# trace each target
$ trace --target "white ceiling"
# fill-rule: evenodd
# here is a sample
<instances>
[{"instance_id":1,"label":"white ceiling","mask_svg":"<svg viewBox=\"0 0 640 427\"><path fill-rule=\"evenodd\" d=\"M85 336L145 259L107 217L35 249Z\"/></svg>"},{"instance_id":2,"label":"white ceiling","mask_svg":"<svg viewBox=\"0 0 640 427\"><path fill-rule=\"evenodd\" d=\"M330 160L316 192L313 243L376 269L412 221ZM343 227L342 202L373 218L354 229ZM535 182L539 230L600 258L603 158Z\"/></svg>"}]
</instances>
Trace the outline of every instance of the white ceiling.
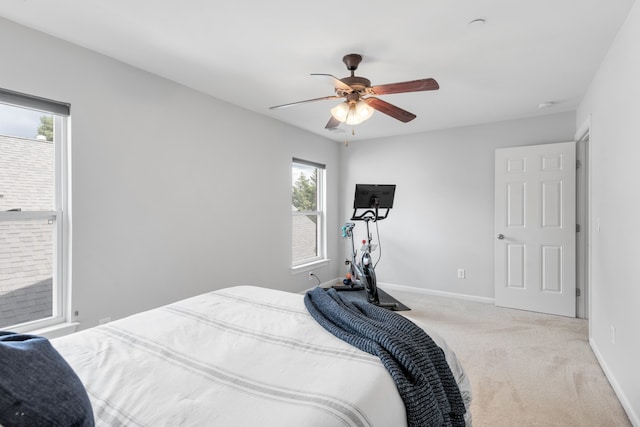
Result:
<instances>
[{"instance_id":1,"label":"white ceiling","mask_svg":"<svg viewBox=\"0 0 640 427\"><path fill-rule=\"evenodd\" d=\"M634 0L389 0L308 2L300 0L179 0L1 0L0 16L123 61L255 112L334 140L376 138L575 110ZM272 111L269 106L332 95L333 87L312 77L310 73L328 73L340 78L350 75L341 59L347 53L360 53L364 58L355 74L366 77L375 85L433 77L441 84L438 91L388 95L380 97L418 116L406 125L378 112L366 122L355 127L355 136L342 124L338 133L323 129L336 100L316 102ZM484 25L469 25L477 17L487 20ZM539 103L554 102L553 107L538 109Z\"/></svg>"}]
</instances>

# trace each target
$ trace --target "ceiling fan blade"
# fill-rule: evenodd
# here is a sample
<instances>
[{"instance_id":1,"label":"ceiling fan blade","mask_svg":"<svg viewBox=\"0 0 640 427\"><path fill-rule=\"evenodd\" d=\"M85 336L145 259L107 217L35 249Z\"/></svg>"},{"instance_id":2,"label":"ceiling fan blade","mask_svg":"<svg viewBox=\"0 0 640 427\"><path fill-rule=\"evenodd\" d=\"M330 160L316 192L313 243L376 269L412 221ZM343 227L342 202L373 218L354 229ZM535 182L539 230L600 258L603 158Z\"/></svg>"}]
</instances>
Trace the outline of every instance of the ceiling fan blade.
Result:
<instances>
[{"instance_id":1,"label":"ceiling fan blade","mask_svg":"<svg viewBox=\"0 0 640 427\"><path fill-rule=\"evenodd\" d=\"M334 76L329 74L310 74L313 76L326 82L330 84L336 89L340 89L344 91L348 91L350 92L354 90L351 87L340 80Z\"/></svg>"},{"instance_id":2,"label":"ceiling fan blade","mask_svg":"<svg viewBox=\"0 0 640 427\"><path fill-rule=\"evenodd\" d=\"M434 90L439 89L439 85L436 80L430 78L425 79L403 82L380 85L369 88L367 92L373 95L380 95L400 93Z\"/></svg>"},{"instance_id":3,"label":"ceiling fan blade","mask_svg":"<svg viewBox=\"0 0 640 427\"><path fill-rule=\"evenodd\" d=\"M416 118L416 115L380 99L374 97L362 98L367 104L376 110L388 115L396 119L405 123L410 121Z\"/></svg>"},{"instance_id":4,"label":"ceiling fan blade","mask_svg":"<svg viewBox=\"0 0 640 427\"><path fill-rule=\"evenodd\" d=\"M276 109L288 107L293 106L300 104L318 101L324 100L335 99L339 99L343 98L341 96L333 95L334 96L329 96L300 101L296 102L279 105L275 106L269 107L269 109Z\"/></svg>"},{"instance_id":5,"label":"ceiling fan blade","mask_svg":"<svg viewBox=\"0 0 640 427\"><path fill-rule=\"evenodd\" d=\"M338 127L341 122L338 120L333 116L331 116L325 127L325 129L331 130L337 127Z\"/></svg>"}]
</instances>

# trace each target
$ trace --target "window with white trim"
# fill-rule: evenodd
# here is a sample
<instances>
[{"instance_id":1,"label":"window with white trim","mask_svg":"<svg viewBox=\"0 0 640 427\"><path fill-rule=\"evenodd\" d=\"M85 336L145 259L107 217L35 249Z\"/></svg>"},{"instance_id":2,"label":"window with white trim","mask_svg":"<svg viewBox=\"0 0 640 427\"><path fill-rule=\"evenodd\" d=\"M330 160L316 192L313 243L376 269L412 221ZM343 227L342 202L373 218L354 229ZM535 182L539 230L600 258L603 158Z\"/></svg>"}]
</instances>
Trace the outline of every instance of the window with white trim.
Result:
<instances>
[{"instance_id":1,"label":"window with white trim","mask_svg":"<svg viewBox=\"0 0 640 427\"><path fill-rule=\"evenodd\" d=\"M65 233L69 223L66 217L66 154L69 105L0 89L0 329L22 332L50 326L67 320L66 242Z\"/></svg>"},{"instance_id":2,"label":"window with white trim","mask_svg":"<svg viewBox=\"0 0 640 427\"><path fill-rule=\"evenodd\" d=\"M325 259L325 231L324 192L325 166L315 163L294 158L292 164L292 266L297 267Z\"/></svg>"}]
</instances>

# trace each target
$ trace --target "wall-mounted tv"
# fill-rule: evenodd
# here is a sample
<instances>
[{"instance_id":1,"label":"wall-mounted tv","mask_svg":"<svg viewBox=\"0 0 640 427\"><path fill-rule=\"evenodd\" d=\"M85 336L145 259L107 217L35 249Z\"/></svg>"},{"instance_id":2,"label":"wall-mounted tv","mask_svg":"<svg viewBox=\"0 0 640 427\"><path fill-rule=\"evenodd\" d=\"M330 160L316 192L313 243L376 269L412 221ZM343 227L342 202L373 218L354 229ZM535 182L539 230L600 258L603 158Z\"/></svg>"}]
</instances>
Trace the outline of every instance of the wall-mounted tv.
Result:
<instances>
[{"instance_id":1,"label":"wall-mounted tv","mask_svg":"<svg viewBox=\"0 0 640 427\"><path fill-rule=\"evenodd\" d=\"M378 208L392 208L394 199L396 185L361 184L356 184L354 200L354 208L373 208L377 205Z\"/></svg>"},{"instance_id":2,"label":"wall-mounted tv","mask_svg":"<svg viewBox=\"0 0 640 427\"><path fill-rule=\"evenodd\" d=\"M369 218L377 220L386 218L390 209L393 207L396 185L366 184L356 184L354 199L354 213L352 219L362 219ZM380 216L379 214L379 209L386 209L385 215ZM364 213L357 215L357 209L367 209Z\"/></svg>"}]
</instances>

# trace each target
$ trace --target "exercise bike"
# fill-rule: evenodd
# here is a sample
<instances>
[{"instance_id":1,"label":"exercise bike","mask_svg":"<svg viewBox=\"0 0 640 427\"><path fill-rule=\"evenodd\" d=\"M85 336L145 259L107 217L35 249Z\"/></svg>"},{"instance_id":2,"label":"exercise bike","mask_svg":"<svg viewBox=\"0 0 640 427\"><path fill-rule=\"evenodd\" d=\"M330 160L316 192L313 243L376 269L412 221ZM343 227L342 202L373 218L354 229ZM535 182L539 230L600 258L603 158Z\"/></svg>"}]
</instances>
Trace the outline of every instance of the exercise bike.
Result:
<instances>
[{"instance_id":1,"label":"exercise bike","mask_svg":"<svg viewBox=\"0 0 640 427\"><path fill-rule=\"evenodd\" d=\"M376 249L377 245L371 243L372 240L369 231L369 222L372 218L366 218L367 231L367 240L362 240L362 246L360 250L362 255L359 261L357 259L357 253L354 240L353 231L356 223L346 223L342 228L342 234L343 238L350 238L352 248L351 259L344 262L349 266L349 272L343 283L347 290L359 291L360 290L366 290L368 303L380 304L377 289L377 284L375 272L375 268L372 258L372 252Z\"/></svg>"},{"instance_id":2,"label":"exercise bike","mask_svg":"<svg viewBox=\"0 0 640 427\"><path fill-rule=\"evenodd\" d=\"M344 286L334 287L342 291L358 291L365 290L368 302L384 308L397 309L398 303L381 303L379 299L375 269L371 253L379 246L372 243L372 237L370 230L369 223L378 221L386 218L392 205L395 186L357 185L354 206L354 212L351 219L365 221L367 239L362 241L362 245L360 249L361 255L359 260L355 245L353 230L356 224L350 221L341 228L343 238L351 238L351 259L344 262L350 267L346 277L343 281ZM380 215L380 207L387 210L384 214ZM357 214L359 208L365 208L364 212ZM386 196L382 200L379 194Z\"/></svg>"}]
</instances>

